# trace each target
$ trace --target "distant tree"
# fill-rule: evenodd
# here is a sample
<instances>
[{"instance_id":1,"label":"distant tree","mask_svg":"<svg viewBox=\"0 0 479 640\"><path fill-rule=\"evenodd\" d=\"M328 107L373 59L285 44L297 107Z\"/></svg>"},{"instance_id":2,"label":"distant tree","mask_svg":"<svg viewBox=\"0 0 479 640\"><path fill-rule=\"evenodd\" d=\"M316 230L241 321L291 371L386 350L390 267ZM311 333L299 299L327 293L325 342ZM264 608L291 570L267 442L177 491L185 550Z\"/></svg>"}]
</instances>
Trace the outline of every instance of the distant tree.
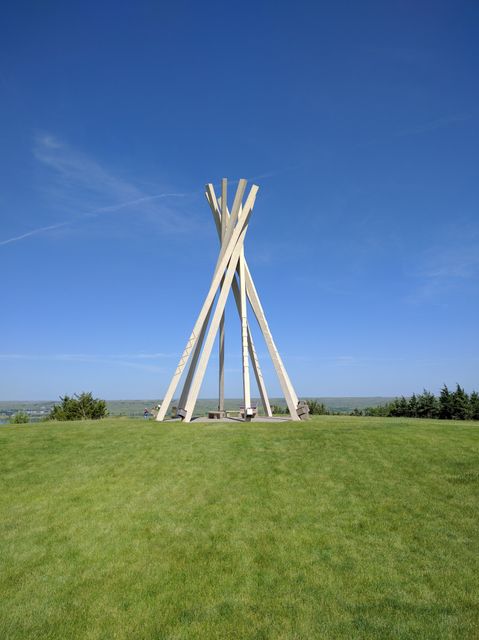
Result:
<instances>
[{"instance_id":1,"label":"distant tree","mask_svg":"<svg viewBox=\"0 0 479 640\"><path fill-rule=\"evenodd\" d=\"M94 399L91 392L84 392L79 395L75 393L73 397L66 395L60 398L60 404L55 405L48 416L50 420L68 421L92 419L100 419L106 417L108 414L105 401L97 398Z\"/></svg>"},{"instance_id":2,"label":"distant tree","mask_svg":"<svg viewBox=\"0 0 479 640\"><path fill-rule=\"evenodd\" d=\"M392 417L407 417L453 419L460 420L468 419L479 420L479 395L475 390L469 396L458 383L453 393L444 385L438 398L428 391L424 389L421 394L414 394L408 399L403 396L396 398L386 405L367 407L363 410L363 415L367 416ZM354 410L350 415L359 415L358 410Z\"/></svg>"},{"instance_id":3,"label":"distant tree","mask_svg":"<svg viewBox=\"0 0 479 640\"><path fill-rule=\"evenodd\" d=\"M408 402L408 409L407 413L408 417L417 417L417 398L415 394L413 393Z\"/></svg>"},{"instance_id":4,"label":"distant tree","mask_svg":"<svg viewBox=\"0 0 479 640\"><path fill-rule=\"evenodd\" d=\"M469 418L473 420L479 420L479 394L474 390L469 397Z\"/></svg>"},{"instance_id":5,"label":"distant tree","mask_svg":"<svg viewBox=\"0 0 479 640\"><path fill-rule=\"evenodd\" d=\"M438 402L434 395L428 391L424 389L422 394L417 395L417 406L416 404L417 417L422 418L437 418L439 410Z\"/></svg>"},{"instance_id":6,"label":"distant tree","mask_svg":"<svg viewBox=\"0 0 479 640\"><path fill-rule=\"evenodd\" d=\"M444 419L452 419L453 411L453 398L451 393L446 385L444 385L441 390L439 398L439 418Z\"/></svg>"},{"instance_id":7,"label":"distant tree","mask_svg":"<svg viewBox=\"0 0 479 640\"><path fill-rule=\"evenodd\" d=\"M271 404L271 409L272 413L278 415L287 414L288 412L288 408L279 406L280 405L273 404L272 406Z\"/></svg>"},{"instance_id":8,"label":"distant tree","mask_svg":"<svg viewBox=\"0 0 479 640\"><path fill-rule=\"evenodd\" d=\"M408 415L408 401L403 395L399 398L395 398L389 405L389 415L395 417L403 417Z\"/></svg>"},{"instance_id":9,"label":"distant tree","mask_svg":"<svg viewBox=\"0 0 479 640\"><path fill-rule=\"evenodd\" d=\"M20 424L29 423L30 419L28 414L24 412L20 411L22 412L18 412L11 417L9 421L12 424Z\"/></svg>"},{"instance_id":10,"label":"distant tree","mask_svg":"<svg viewBox=\"0 0 479 640\"><path fill-rule=\"evenodd\" d=\"M354 416L363 416L363 412L361 409L355 408L351 411L349 415Z\"/></svg>"},{"instance_id":11,"label":"distant tree","mask_svg":"<svg viewBox=\"0 0 479 640\"><path fill-rule=\"evenodd\" d=\"M365 416L374 417L388 417L390 414L390 404L385 404L387 405L382 405L370 407L366 407L363 411Z\"/></svg>"},{"instance_id":12,"label":"distant tree","mask_svg":"<svg viewBox=\"0 0 479 640\"><path fill-rule=\"evenodd\" d=\"M315 415L321 415L328 414L328 411L324 403L321 403L315 400L305 400L306 404L308 405L310 414Z\"/></svg>"},{"instance_id":13,"label":"distant tree","mask_svg":"<svg viewBox=\"0 0 479 640\"><path fill-rule=\"evenodd\" d=\"M452 394L452 418L458 420L464 420L468 418L470 414L469 396L459 384L456 384L456 390Z\"/></svg>"}]
</instances>

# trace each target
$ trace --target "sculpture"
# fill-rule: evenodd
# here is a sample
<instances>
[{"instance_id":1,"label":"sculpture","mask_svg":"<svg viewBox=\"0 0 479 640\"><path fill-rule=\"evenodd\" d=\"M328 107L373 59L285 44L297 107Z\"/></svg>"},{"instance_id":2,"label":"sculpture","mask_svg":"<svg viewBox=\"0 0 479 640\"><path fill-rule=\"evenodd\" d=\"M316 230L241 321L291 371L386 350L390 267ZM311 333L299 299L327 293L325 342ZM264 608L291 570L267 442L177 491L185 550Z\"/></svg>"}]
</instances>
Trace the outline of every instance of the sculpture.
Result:
<instances>
[{"instance_id":1,"label":"sculpture","mask_svg":"<svg viewBox=\"0 0 479 640\"><path fill-rule=\"evenodd\" d=\"M178 404L177 414L184 422L190 422L216 336L219 330L219 401L217 417L225 417L224 402L224 310L228 295L232 288L241 323L244 419L249 421L254 413L251 401L249 363L250 358L266 417L272 417L271 409L247 317L247 298L250 303L263 335L283 392L292 420L299 420L307 416L307 406L299 402L275 344L244 255L244 240L259 187L253 184L243 205L243 201L247 182L244 178L239 181L230 214L227 204L227 179L222 179L221 197L217 198L213 185L207 183L205 194L213 215L220 242L220 250L210 287L192 332L178 364L155 420L160 421L164 419L182 374L192 354L191 361ZM219 290L216 307L213 312L215 297Z\"/></svg>"}]
</instances>

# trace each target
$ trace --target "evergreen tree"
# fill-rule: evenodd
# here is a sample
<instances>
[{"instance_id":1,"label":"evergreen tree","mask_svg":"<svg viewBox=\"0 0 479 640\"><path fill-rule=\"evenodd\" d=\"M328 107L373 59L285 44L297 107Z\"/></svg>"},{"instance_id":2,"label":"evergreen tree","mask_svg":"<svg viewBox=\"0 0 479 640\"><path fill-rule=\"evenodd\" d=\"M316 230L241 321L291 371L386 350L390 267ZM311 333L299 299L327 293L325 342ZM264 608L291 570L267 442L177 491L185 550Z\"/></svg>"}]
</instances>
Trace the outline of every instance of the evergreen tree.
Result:
<instances>
[{"instance_id":1,"label":"evergreen tree","mask_svg":"<svg viewBox=\"0 0 479 640\"><path fill-rule=\"evenodd\" d=\"M390 402L388 406L389 412L389 416L394 417L399 417L402 415L400 407L400 400L399 398L395 398L392 402Z\"/></svg>"},{"instance_id":2,"label":"evergreen tree","mask_svg":"<svg viewBox=\"0 0 479 640\"><path fill-rule=\"evenodd\" d=\"M444 419L451 419L453 414L453 397L446 384L445 383L441 390L439 400L439 418Z\"/></svg>"},{"instance_id":3,"label":"evergreen tree","mask_svg":"<svg viewBox=\"0 0 479 640\"><path fill-rule=\"evenodd\" d=\"M390 406L389 404L383 405L371 407L366 407L364 410L364 415L372 417L388 417L390 414Z\"/></svg>"},{"instance_id":4,"label":"evergreen tree","mask_svg":"<svg viewBox=\"0 0 479 640\"><path fill-rule=\"evenodd\" d=\"M433 394L428 391L424 389L422 394L417 395L417 416L421 418L436 418L438 415L438 404L437 400Z\"/></svg>"},{"instance_id":5,"label":"evergreen tree","mask_svg":"<svg viewBox=\"0 0 479 640\"><path fill-rule=\"evenodd\" d=\"M79 395L75 393L72 398L67 395L60 397L61 403L53 407L48 417L51 420L66 420L64 421L91 419L100 419L108 415L105 401L100 399L93 398L92 393L83 392Z\"/></svg>"},{"instance_id":6,"label":"evergreen tree","mask_svg":"<svg viewBox=\"0 0 479 640\"><path fill-rule=\"evenodd\" d=\"M439 398L425 389L418 395L414 394L408 399L403 396L397 397L386 405L367 407L363 410L363 416L386 417L407 417L430 418L465 420L466 419L479 420L479 392L473 391L470 397L458 383L455 391L451 392L445 384L441 390ZM350 415L359 415L358 410L354 410Z\"/></svg>"},{"instance_id":7,"label":"evergreen tree","mask_svg":"<svg viewBox=\"0 0 479 640\"><path fill-rule=\"evenodd\" d=\"M408 402L408 406L407 415L410 417L416 417L418 416L417 409L417 398L415 394L413 393Z\"/></svg>"},{"instance_id":8,"label":"evergreen tree","mask_svg":"<svg viewBox=\"0 0 479 640\"><path fill-rule=\"evenodd\" d=\"M479 394L475 391L473 391L470 396L469 401L469 418L473 420L479 420Z\"/></svg>"},{"instance_id":9,"label":"evergreen tree","mask_svg":"<svg viewBox=\"0 0 479 640\"><path fill-rule=\"evenodd\" d=\"M408 400L403 396L399 399L398 408L398 415L402 417L404 417L408 415Z\"/></svg>"},{"instance_id":10,"label":"evergreen tree","mask_svg":"<svg viewBox=\"0 0 479 640\"><path fill-rule=\"evenodd\" d=\"M456 389L452 394L452 418L458 420L464 420L468 418L470 413L469 398L468 394L464 390L458 383Z\"/></svg>"}]
</instances>

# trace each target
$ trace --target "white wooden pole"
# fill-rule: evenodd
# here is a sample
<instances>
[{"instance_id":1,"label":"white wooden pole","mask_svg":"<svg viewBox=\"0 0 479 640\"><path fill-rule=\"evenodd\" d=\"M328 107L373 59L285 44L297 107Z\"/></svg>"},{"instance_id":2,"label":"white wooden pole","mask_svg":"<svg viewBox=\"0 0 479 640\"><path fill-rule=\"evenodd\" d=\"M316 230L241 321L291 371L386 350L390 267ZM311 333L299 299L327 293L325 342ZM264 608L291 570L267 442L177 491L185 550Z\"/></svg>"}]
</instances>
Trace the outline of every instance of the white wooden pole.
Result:
<instances>
[{"instance_id":1,"label":"white wooden pole","mask_svg":"<svg viewBox=\"0 0 479 640\"><path fill-rule=\"evenodd\" d=\"M239 266L240 292L241 337L242 343L242 358L243 380L244 415L245 421L249 418L248 413L251 408L250 377L249 372L248 337L247 309L246 300L245 265L244 252L244 247L240 251Z\"/></svg>"},{"instance_id":2,"label":"white wooden pole","mask_svg":"<svg viewBox=\"0 0 479 640\"><path fill-rule=\"evenodd\" d=\"M238 263L248 225L246 222L232 254L224 279L224 285L220 293L207 335L204 346L185 406L185 410L186 414L183 421L190 422L203 379L214 341L219 327L219 322L225 306L227 298Z\"/></svg>"},{"instance_id":3,"label":"white wooden pole","mask_svg":"<svg viewBox=\"0 0 479 640\"><path fill-rule=\"evenodd\" d=\"M239 223L233 228L232 224L233 214L232 214L228 225L224 243L219 255L210 287L202 308L181 357L166 393L157 416L157 421L162 421L165 416L172 399L182 373L197 340L207 314L214 301L215 296L227 265L229 263L243 229L247 226L254 204L258 189L258 185L252 185L250 192L244 206L240 220L238 220L239 204L236 210L236 219ZM241 191L244 193L244 184Z\"/></svg>"},{"instance_id":4,"label":"white wooden pole","mask_svg":"<svg viewBox=\"0 0 479 640\"><path fill-rule=\"evenodd\" d=\"M182 391L178 404L178 409L184 409L184 405L188 394L199 357L203 343L213 306L212 305L209 310L206 318L195 346L194 350Z\"/></svg>"},{"instance_id":5,"label":"white wooden pole","mask_svg":"<svg viewBox=\"0 0 479 640\"><path fill-rule=\"evenodd\" d=\"M257 384L258 390L260 394L261 400L265 413L268 417L272 417L272 412L266 388L262 374L258 357L255 349L254 344L249 326L248 327L248 348Z\"/></svg>"},{"instance_id":6,"label":"white wooden pole","mask_svg":"<svg viewBox=\"0 0 479 640\"><path fill-rule=\"evenodd\" d=\"M292 420L300 420L297 410L298 404L298 399L275 344L264 313L262 306L247 265L245 265L246 285L247 293L255 315L264 337L269 353L277 374Z\"/></svg>"},{"instance_id":7,"label":"white wooden pole","mask_svg":"<svg viewBox=\"0 0 479 640\"><path fill-rule=\"evenodd\" d=\"M223 412L225 407L224 402L224 367L225 345L225 313L223 312L220 322L219 333L219 397L218 410ZM227 222L226 208L227 204L227 178L222 178L221 191L222 194L221 199L222 203L221 216L221 247L225 237ZM221 287L223 286L224 278L221 283Z\"/></svg>"},{"instance_id":8,"label":"white wooden pole","mask_svg":"<svg viewBox=\"0 0 479 640\"><path fill-rule=\"evenodd\" d=\"M252 363L258 389L266 416L272 417L272 413L268 396L264 380L262 374L258 357L254 345L252 334L248 322L248 346L250 358ZM232 284L232 288L238 312L239 319L241 317L240 290L236 278L234 278Z\"/></svg>"}]
</instances>

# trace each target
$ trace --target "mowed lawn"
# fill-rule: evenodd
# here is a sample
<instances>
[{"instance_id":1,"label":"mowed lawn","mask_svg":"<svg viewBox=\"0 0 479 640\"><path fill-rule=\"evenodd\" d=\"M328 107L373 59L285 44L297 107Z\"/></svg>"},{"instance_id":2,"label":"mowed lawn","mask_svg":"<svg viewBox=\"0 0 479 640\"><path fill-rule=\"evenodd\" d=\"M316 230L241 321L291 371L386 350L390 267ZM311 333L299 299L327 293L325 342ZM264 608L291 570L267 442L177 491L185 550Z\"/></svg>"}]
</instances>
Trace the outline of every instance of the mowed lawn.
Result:
<instances>
[{"instance_id":1,"label":"mowed lawn","mask_svg":"<svg viewBox=\"0 0 479 640\"><path fill-rule=\"evenodd\" d=\"M324 416L305 423L245 424L160 424L140 420L112 419L96 422L23 425L0 427L0 639L184 639L299 638L462 639L479 638L479 425L472 423Z\"/></svg>"}]
</instances>

